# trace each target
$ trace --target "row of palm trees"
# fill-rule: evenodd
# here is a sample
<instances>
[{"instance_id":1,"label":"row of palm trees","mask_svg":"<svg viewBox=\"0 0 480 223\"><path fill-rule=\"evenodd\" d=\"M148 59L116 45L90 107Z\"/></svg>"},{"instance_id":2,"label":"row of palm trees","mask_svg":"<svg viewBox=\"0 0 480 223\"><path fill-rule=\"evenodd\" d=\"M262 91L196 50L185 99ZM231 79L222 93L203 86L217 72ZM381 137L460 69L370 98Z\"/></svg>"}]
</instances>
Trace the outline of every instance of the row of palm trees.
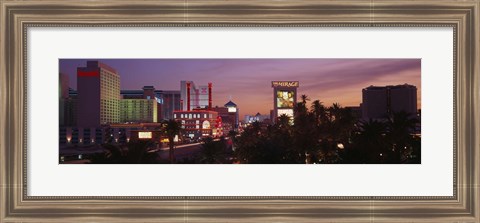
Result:
<instances>
[{"instance_id":1,"label":"row of palm trees","mask_svg":"<svg viewBox=\"0 0 480 223\"><path fill-rule=\"evenodd\" d=\"M302 94L301 101L294 107L295 111L293 119L287 116L280 116L274 125L263 125L259 123L254 123L245 129L243 133L235 139L235 156L240 163L376 163L420 163L420 139L412 134L418 121L413 114L408 114L404 112L393 113L384 120L374 120L360 121L355 117L350 109L341 107L337 102L327 108L318 100L313 101L308 109L308 97Z\"/></svg>"}]
</instances>

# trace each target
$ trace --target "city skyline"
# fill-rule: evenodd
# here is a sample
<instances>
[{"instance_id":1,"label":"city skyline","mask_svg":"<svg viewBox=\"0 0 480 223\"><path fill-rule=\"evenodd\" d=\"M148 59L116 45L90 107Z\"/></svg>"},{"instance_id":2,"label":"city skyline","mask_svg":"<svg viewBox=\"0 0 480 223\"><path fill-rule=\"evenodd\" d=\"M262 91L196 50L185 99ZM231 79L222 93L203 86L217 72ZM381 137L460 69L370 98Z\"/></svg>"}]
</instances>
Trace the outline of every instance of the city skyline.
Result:
<instances>
[{"instance_id":1,"label":"city skyline","mask_svg":"<svg viewBox=\"0 0 480 223\"><path fill-rule=\"evenodd\" d=\"M359 106L362 100L362 89L371 85L379 86L403 84L407 83L418 87L417 106L421 109L421 59L415 59L95 59L60 59L60 72L67 74L70 78L70 87L77 89L76 84L77 80L76 68L85 66L87 60L97 60L106 64L117 70L120 76L120 90L133 90L152 85L159 90L179 90L181 80L190 80L202 85L213 82L213 105L221 107L231 99L240 108L240 117L257 113L268 114L273 107L271 99L271 80L290 80L299 81L298 96L305 94L313 101L318 99L326 105L336 102L343 106Z\"/></svg>"}]
</instances>

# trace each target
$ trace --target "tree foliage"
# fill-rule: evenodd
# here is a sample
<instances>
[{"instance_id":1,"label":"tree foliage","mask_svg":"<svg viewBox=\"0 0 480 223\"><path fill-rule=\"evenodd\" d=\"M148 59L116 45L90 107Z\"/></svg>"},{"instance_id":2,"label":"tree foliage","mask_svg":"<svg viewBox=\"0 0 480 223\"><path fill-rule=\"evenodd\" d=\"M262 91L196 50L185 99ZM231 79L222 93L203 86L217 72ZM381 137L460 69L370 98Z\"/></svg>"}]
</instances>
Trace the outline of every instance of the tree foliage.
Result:
<instances>
[{"instance_id":1,"label":"tree foliage","mask_svg":"<svg viewBox=\"0 0 480 223\"><path fill-rule=\"evenodd\" d=\"M181 134L180 134L182 130L181 124L177 121L171 119L163 122L162 129L167 137L168 138L169 150L169 159L171 164L175 163L175 153L174 155L175 144L174 140L176 136L181 136Z\"/></svg>"},{"instance_id":2,"label":"tree foliage","mask_svg":"<svg viewBox=\"0 0 480 223\"><path fill-rule=\"evenodd\" d=\"M420 163L420 139L412 134L418 121L414 118L414 115L403 112L393 113L387 118L380 120L358 120L350 109L335 103L327 107L320 101L315 99L308 108L309 97L302 95L300 102L295 105L293 118L285 115L278 117L275 124L271 125L255 122L248 126L234 141L236 149L235 155L240 163L262 163L266 164L273 163L338 163Z\"/></svg>"},{"instance_id":3,"label":"tree foliage","mask_svg":"<svg viewBox=\"0 0 480 223\"><path fill-rule=\"evenodd\" d=\"M152 150L154 145L152 142L148 141L136 140L132 140L123 147L112 144L103 144L102 146L106 151L106 152L93 155L90 160L92 164L141 164L156 163L157 157L158 159L158 154Z\"/></svg>"}]
</instances>

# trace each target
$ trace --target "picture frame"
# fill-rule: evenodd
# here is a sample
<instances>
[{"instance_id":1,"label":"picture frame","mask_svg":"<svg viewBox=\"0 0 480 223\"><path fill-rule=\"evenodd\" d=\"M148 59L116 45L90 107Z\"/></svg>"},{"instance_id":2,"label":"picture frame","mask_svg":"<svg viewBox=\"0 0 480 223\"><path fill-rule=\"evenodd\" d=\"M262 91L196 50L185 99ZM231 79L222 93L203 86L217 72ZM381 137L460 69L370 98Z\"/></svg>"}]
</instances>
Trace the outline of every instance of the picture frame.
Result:
<instances>
[{"instance_id":1,"label":"picture frame","mask_svg":"<svg viewBox=\"0 0 480 223\"><path fill-rule=\"evenodd\" d=\"M61 1L23 1L1 0L0 82L1 90L0 123L0 221L7 222L226 222L377 222L480 222L480 188L479 184L480 158L480 128L479 81L480 35L479 22L480 4L478 0L455 1L451 0L443 1L426 0L418 1L211 1L142 1L134 2L101 0L77 2ZM27 196L27 154L26 147L28 140L26 116L28 112L26 82L28 77L26 43L28 27L96 27L219 27L274 27L278 26L297 27L413 27L446 26L454 28L454 64L455 82L454 130L456 151L454 158L454 195L446 197L428 197L364 196L360 197L250 196L179 196L157 197L131 196L97 196L93 197L71 196Z\"/></svg>"}]
</instances>

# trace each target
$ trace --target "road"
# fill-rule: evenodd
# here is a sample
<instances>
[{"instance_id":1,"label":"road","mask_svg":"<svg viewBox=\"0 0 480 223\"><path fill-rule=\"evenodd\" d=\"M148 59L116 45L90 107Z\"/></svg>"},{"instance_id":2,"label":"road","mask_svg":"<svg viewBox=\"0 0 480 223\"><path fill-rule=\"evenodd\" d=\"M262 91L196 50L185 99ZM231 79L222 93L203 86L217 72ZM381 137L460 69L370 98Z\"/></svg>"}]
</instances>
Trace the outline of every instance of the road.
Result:
<instances>
[{"instance_id":1,"label":"road","mask_svg":"<svg viewBox=\"0 0 480 223\"><path fill-rule=\"evenodd\" d=\"M182 160L180 159L192 157L196 154L200 152L202 147L202 143L191 143L193 144L177 145L175 148L175 156L177 160ZM160 159L168 159L169 157L169 147L167 146L168 147L163 147L156 152L159 154Z\"/></svg>"}]
</instances>

